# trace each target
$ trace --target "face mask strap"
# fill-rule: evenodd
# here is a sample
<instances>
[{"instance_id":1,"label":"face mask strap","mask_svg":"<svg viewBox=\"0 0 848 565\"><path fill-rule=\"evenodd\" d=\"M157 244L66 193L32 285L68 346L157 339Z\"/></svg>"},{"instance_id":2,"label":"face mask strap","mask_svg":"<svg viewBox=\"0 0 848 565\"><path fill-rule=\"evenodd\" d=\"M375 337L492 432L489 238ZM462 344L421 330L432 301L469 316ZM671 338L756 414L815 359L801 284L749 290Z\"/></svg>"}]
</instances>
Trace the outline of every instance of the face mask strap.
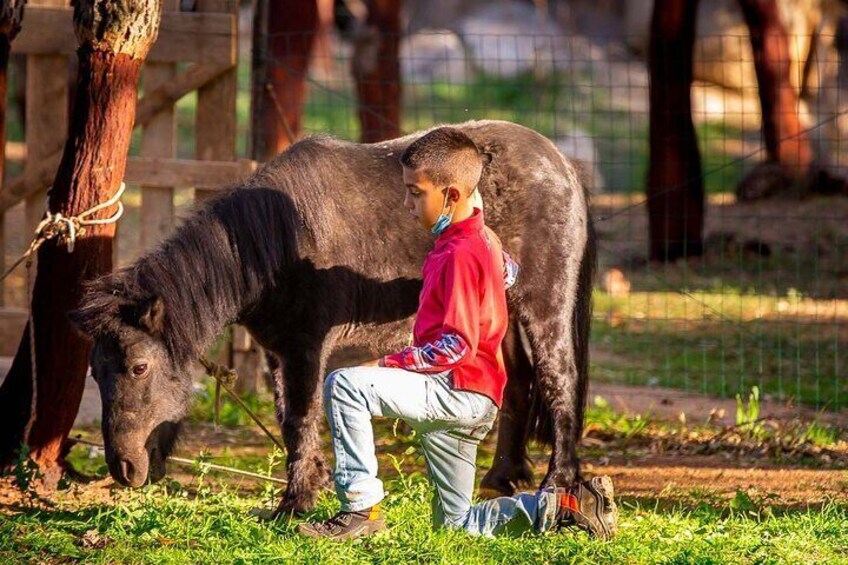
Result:
<instances>
[{"instance_id":1,"label":"face mask strap","mask_svg":"<svg viewBox=\"0 0 848 565\"><path fill-rule=\"evenodd\" d=\"M436 221L431 228L430 232L437 235L440 234L450 225L454 212L453 210L448 214L445 213L448 207L448 191L445 194L442 211Z\"/></svg>"}]
</instances>

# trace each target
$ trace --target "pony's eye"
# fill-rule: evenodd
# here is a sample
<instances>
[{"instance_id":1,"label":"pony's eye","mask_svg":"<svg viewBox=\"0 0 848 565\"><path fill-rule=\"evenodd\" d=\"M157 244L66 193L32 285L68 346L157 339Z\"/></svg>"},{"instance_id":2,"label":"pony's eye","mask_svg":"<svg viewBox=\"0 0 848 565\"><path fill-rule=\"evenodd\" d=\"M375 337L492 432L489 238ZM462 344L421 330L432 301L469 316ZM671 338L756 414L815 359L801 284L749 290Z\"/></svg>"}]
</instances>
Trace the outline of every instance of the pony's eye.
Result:
<instances>
[{"instance_id":1,"label":"pony's eye","mask_svg":"<svg viewBox=\"0 0 848 565\"><path fill-rule=\"evenodd\" d=\"M137 364L133 366L132 371L133 375L137 377L143 376L148 370L148 365L144 363L140 363L142 364Z\"/></svg>"}]
</instances>

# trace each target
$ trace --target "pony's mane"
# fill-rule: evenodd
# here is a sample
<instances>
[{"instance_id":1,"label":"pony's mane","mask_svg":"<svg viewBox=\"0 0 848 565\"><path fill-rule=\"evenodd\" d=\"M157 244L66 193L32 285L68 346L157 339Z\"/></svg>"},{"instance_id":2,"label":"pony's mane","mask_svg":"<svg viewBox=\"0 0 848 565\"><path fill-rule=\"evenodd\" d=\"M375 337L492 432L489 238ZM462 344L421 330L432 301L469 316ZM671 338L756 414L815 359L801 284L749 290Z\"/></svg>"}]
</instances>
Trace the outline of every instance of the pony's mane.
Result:
<instances>
[{"instance_id":1,"label":"pony's mane","mask_svg":"<svg viewBox=\"0 0 848 565\"><path fill-rule=\"evenodd\" d=\"M161 329L159 333L174 362L182 366L205 348L218 334L223 326L235 320L239 314L256 302L275 282L281 268L294 261L297 253L297 215L289 196L280 190L255 187L247 189L232 190L200 206L175 232L157 247L126 267L89 283L80 308L70 316L80 329L90 335L119 334L124 326L142 327L143 312L158 300L162 307Z\"/></svg>"}]
</instances>

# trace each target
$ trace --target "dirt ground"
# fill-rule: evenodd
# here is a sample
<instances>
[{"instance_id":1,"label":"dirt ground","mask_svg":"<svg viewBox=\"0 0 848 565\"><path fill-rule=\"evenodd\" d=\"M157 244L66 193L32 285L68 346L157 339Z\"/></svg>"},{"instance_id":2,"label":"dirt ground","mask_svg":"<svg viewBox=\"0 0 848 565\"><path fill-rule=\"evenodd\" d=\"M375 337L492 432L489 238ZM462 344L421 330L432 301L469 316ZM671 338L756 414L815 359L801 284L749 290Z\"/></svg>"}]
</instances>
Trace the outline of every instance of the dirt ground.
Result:
<instances>
[{"instance_id":1,"label":"dirt ground","mask_svg":"<svg viewBox=\"0 0 848 565\"><path fill-rule=\"evenodd\" d=\"M658 448L654 440L645 440L639 445L621 446L614 443L596 440L590 435L583 443L590 448L583 459L585 473L590 474L608 474L614 479L617 494L626 499L648 499L669 502L694 503L698 500L715 501L734 498L739 490L754 498L768 499L771 504L791 506L821 503L829 499L848 502L848 445L836 450L836 461L825 459L818 463L778 463L766 455L728 450L702 455L679 449L667 440ZM598 396L604 398L616 413L646 416L655 421L686 422L696 425L710 421L717 426L732 426L736 407L734 400L716 398L671 389L604 384L591 384L589 401ZM262 454L267 452L267 440L252 430L222 430L216 433L205 422L190 425L177 455L191 459L203 449L213 454L224 452L232 456ZM763 419L817 421L848 430L848 417L845 413L823 412L764 401L760 412ZM72 506L120 497L120 488L108 478L85 485L77 485L58 496ZM96 385L89 378L76 426L91 431L86 437L99 442L99 431L96 424L100 416L100 403ZM0 512L18 507L23 502L19 491L4 478L0 484ZM535 476L543 477L546 465L546 452L535 447L531 454ZM190 471L171 464L170 475L185 483L191 483ZM492 433L483 446L483 450L495 448L496 436ZM405 448L387 442L382 450L401 452Z\"/></svg>"},{"instance_id":2,"label":"dirt ground","mask_svg":"<svg viewBox=\"0 0 848 565\"><path fill-rule=\"evenodd\" d=\"M748 499L775 507L798 507L823 504L827 502L848 503L848 473L845 469L807 468L774 464L767 461L753 463L721 455L699 456L682 456L677 453L633 458L619 455L611 458L583 457L583 472L588 476L604 474L613 478L617 499L624 502L669 505L681 504L692 508L700 503L723 504L738 497L740 492ZM108 477L85 484L75 483L68 490L47 494L35 504L50 506L57 504L67 509L99 504L119 504L126 491ZM16 512L30 503L11 482L10 478L0 478L0 514ZM185 469L172 465L168 475L186 485L191 485L192 477ZM534 469L535 477L544 476L545 462L537 460ZM249 479L233 478L227 483L239 483L252 489L256 485ZM191 447L185 444L179 454L190 457ZM384 469L383 476L392 476L392 472Z\"/></svg>"},{"instance_id":3,"label":"dirt ground","mask_svg":"<svg viewBox=\"0 0 848 565\"><path fill-rule=\"evenodd\" d=\"M820 504L830 501L848 503L848 446L844 440L836 447L823 451L812 459L778 461L764 449L720 445L699 455L706 443L693 442L694 434L666 435L660 438L640 435L633 441L609 438L606 431L596 434L589 430L583 444L583 468L586 475L607 474L613 478L617 495L621 500L649 504L682 504L691 508L700 503L724 504L740 496L773 507L795 507ZM703 423L713 414L714 419L720 409L732 414L735 407L731 402L672 390L608 385L592 386L591 395L603 396L617 412L638 415L652 414L651 420L680 422L680 412L685 413L687 421ZM209 422L190 423L175 455L193 459L202 450L214 456L262 458L268 451L268 441L257 430L247 428L214 430ZM84 484L75 483L66 491L47 495L41 503L49 506L57 501L63 508L102 504L118 504L126 491L107 478ZM0 480L0 514L19 510L30 503L7 478ZM378 442L383 476L394 475L387 453L401 457L408 445L385 437ZM763 408L763 417L821 418L820 414L768 403ZM547 449L531 445L530 460L536 479L543 477L547 464ZM169 476L188 486L193 480L190 469L170 463ZM493 432L481 447L481 459L489 460L485 454L493 451L497 438ZM253 488L257 484L248 479L215 475L223 480ZM83 427L89 440L100 442L98 426L89 424ZM846 421L844 415L829 414L829 423L844 428ZM419 462L410 460L404 467L415 471ZM479 475L486 473L487 465L481 461Z\"/></svg>"}]
</instances>

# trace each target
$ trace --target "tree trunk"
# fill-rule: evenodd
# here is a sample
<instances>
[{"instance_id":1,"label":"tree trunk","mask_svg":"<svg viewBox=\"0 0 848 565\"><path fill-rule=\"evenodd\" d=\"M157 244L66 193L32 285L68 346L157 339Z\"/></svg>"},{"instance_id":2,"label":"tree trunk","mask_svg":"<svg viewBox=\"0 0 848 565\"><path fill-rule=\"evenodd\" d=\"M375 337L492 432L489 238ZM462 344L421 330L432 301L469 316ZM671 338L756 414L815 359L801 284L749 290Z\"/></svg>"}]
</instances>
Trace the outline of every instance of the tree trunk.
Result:
<instances>
[{"instance_id":1,"label":"tree trunk","mask_svg":"<svg viewBox=\"0 0 848 565\"><path fill-rule=\"evenodd\" d=\"M257 0L254 18L252 67L253 71L252 122L251 126L252 156L259 161L265 161L277 155L303 135L302 116L306 93L306 79L310 60L319 28L319 12L316 0L292 0L285 2L270 0Z\"/></svg>"},{"instance_id":2,"label":"tree trunk","mask_svg":"<svg viewBox=\"0 0 848 565\"><path fill-rule=\"evenodd\" d=\"M790 81L790 59L788 34L780 19L776 0L739 0L750 35L762 114L762 127L768 162L767 166L756 168L740 187L740 197L751 198L789 191L799 194L805 191L809 182L813 155L808 135L802 128L798 111L798 96Z\"/></svg>"},{"instance_id":3,"label":"tree trunk","mask_svg":"<svg viewBox=\"0 0 848 565\"><path fill-rule=\"evenodd\" d=\"M401 89L399 55L401 0L368 0L368 14L365 27L360 33L355 46L352 71L356 82L358 98L358 111L361 127L361 138L363 142L374 142L399 136L401 131L400 125Z\"/></svg>"},{"instance_id":4,"label":"tree trunk","mask_svg":"<svg viewBox=\"0 0 848 565\"><path fill-rule=\"evenodd\" d=\"M29 326L25 330L9 374L0 391L0 463L7 463L22 442L29 444L31 455L45 475L45 483L53 486L61 474L66 446L65 441L76 416L84 387L91 343L75 331L68 322L67 312L77 306L82 294L82 282L110 272L112 265L112 239L116 225L87 226L85 233L78 237L73 253L69 253L64 245L54 240L40 247L31 306L35 337L36 395L32 393ZM74 109L62 158L49 197L49 211L67 216L76 215L110 198L118 189L123 179L132 130L141 65L157 35L161 13L159 0L77 0L73 19L80 46L78 52L79 68ZM98 218L108 217L116 211L114 207L97 213Z\"/></svg>"},{"instance_id":5,"label":"tree trunk","mask_svg":"<svg viewBox=\"0 0 848 565\"><path fill-rule=\"evenodd\" d=\"M651 260L674 260L681 257L700 255L703 250L704 192L701 171L701 162L691 112L692 59L698 0L656 0L652 17L649 59L650 85L650 156L647 185L649 224L650 256Z\"/></svg>"}]
</instances>

